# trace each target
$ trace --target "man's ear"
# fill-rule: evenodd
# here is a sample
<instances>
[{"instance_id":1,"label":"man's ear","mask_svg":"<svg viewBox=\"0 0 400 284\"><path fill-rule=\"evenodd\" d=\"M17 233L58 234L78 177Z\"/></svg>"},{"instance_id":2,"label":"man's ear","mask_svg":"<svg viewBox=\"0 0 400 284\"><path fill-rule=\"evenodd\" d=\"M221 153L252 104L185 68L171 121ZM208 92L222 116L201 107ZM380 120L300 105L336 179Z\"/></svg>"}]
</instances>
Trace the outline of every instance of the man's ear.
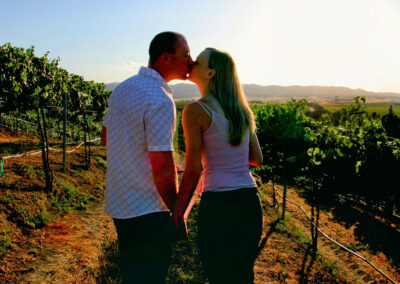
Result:
<instances>
[{"instance_id":1,"label":"man's ear","mask_svg":"<svg viewBox=\"0 0 400 284\"><path fill-rule=\"evenodd\" d=\"M167 52L163 52L160 57L162 60L162 61L166 63L170 61L170 56L168 55L171 55Z\"/></svg>"}]
</instances>

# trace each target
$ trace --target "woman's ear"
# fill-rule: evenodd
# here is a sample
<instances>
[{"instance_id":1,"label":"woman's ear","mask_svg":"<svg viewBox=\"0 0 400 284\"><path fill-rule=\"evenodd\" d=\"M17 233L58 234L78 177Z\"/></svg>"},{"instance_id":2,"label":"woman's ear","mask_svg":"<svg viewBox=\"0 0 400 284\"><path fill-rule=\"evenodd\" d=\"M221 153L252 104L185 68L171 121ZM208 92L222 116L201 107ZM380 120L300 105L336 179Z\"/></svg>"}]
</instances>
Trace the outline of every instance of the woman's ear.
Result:
<instances>
[{"instance_id":1,"label":"woman's ear","mask_svg":"<svg viewBox=\"0 0 400 284\"><path fill-rule=\"evenodd\" d=\"M214 69L210 69L207 75L208 75L208 78L211 79L215 76L216 72Z\"/></svg>"}]
</instances>

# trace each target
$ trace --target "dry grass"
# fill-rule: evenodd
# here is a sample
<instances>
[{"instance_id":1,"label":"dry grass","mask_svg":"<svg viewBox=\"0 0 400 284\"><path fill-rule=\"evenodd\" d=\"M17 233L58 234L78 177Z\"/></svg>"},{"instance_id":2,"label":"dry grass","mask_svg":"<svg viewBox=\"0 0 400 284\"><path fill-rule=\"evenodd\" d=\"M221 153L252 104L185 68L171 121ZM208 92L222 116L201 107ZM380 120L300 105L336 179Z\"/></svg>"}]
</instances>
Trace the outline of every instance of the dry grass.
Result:
<instances>
[{"instance_id":1,"label":"dry grass","mask_svg":"<svg viewBox=\"0 0 400 284\"><path fill-rule=\"evenodd\" d=\"M43 235L43 244L41 256L35 262L36 269L19 279L20 282L49 283L96 283L96 279L102 274L103 243L105 239L116 239L115 231L111 219L104 214L102 204L97 204L96 206L85 211L84 217L79 213L68 214L55 221L55 222L37 233Z\"/></svg>"}]
</instances>

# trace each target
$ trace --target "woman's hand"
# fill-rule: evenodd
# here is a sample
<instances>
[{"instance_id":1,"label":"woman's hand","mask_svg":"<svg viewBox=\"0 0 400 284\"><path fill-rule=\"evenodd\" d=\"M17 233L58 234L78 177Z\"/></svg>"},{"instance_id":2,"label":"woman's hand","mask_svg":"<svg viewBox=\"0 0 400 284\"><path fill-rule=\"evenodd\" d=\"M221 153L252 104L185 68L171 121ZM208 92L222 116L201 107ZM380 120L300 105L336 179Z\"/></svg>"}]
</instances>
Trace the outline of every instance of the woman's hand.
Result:
<instances>
[{"instance_id":1,"label":"woman's hand","mask_svg":"<svg viewBox=\"0 0 400 284\"><path fill-rule=\"evenodd\" d=\"M172 218L172 222L176 232L178 241L179 240L182 240L186 238L188 235L189 230L188 232L186 221L183 218L183 216L175 216L173 213Z\"/></svg>"},{"instance_id":2,"label":"woman's hand","mask_svg":"<svg viewBox=\"0 0 400 284\"><path fill-rule=\"evenodd\" d=\"M176 170L178 175L181 175L183 172L182 166L181 168L178 164L175 164Z\"/></svg>"},{"instance_id":3,"label":"woman's hand","mask_svg":"<svg viewBox=\"0 0 400 284\"><path fill-rule=\"evenodd\" d=\"M257 167L261 166L261 165L263 161L263 156L261 150L256 133L254 132L255 133L250 133L249 150L249 165L255 166Z\"/></svg>"}]
</instances>

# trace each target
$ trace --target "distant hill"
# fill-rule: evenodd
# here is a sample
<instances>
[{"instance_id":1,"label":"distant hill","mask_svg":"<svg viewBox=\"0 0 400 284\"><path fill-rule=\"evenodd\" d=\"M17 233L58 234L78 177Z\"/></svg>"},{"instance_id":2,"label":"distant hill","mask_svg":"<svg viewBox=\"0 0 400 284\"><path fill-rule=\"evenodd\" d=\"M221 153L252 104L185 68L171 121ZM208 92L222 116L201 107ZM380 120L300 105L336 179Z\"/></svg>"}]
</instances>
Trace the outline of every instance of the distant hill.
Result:
<instances>
[{"instance_id":1,"label":"distant hill","mask_svg":"<svg viewBox=\"0 0 400 284\"><path fill-rule=\"evenodd\" d=\"M114 82L105 84L106 86L106 90L110 90L113 91L119 84L119 82Z\"/></svg>"},{"instance_id":2,"label":"distant hill","mask_svg":"<svg viewBox=\"0 0 400 284\"><path fill-rule=\"evenodd\" d=\"M353 89L345 87L325 86L282 86L274 85L264 86L253 84L243 84L244 91L249 100L270 101L285 101L291 98L302 99L306 99L309 101L322 101L339 102L337 103L350 101L357 96L366 96L368 102L393 102L400 103L400 93L382 92L371 92L360 89ZM180 100L187 100L200 98L200 92L195 84L181 83L179 84L171 85L174 92L174 98ZM106 84L107 90L112 90L120 83L111 83Z\"/></svg>"}]
</instances>

